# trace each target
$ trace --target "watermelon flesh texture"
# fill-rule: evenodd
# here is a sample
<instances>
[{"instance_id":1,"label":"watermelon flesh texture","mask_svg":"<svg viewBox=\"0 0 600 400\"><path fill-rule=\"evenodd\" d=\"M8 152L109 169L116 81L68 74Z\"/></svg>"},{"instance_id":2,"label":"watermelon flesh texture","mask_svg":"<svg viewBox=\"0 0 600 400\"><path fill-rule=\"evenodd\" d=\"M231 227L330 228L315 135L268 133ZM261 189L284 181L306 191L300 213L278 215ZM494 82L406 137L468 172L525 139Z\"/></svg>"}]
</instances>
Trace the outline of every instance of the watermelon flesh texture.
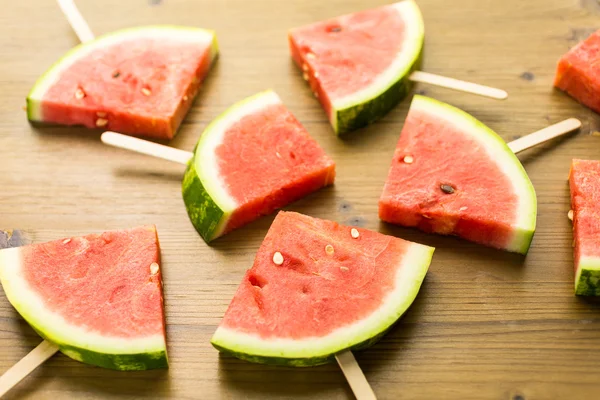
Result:
<instances>
[{"instance_id":1,"label":"watermelon flesh texture","mask_svg":"<svg viewBox=\"0 0 600 400\"><path fill-rule=\"evenodd\" d=\"M600 73L598 72L597 65L600 60L600 31L597 31L585 40L579 43L562 57L559 61L555 78L554 86L564 91L581 103L587 106L593 110L600 113Z\"/></svg>"},{"instance_id":2,"label":"watermelon flesh texture","mask_svg":"<svg viewBox=\"0 0 600 400\"><path fill-rule=\"evenodd\" d=\"M600 221L600 161L590 160L579 160L575 159L572 162L569 180L571 195L571 205L573 212L574 253L575 271L575 291L576 295L595 296L600 296L600 225L597 221Z\"/></svg>"},{"instance_id":3,"label":"watermelon flesh texture","mask_svg":"<svg viewBox=\"0 0 600 400\"><path fill-rule=\"evenodd\" d=\"M164 139L172 139L190 107L217 54L217 42L213 32L194 28L159 26L150 26L117 31L76 47L49 69L37 82L27 99L29 119L33 121L66 125L82 125L89 128L100 128L135 135Z\"/></svg>"},{"instance_id":4,"label":"watermelon flesh texture","mask_svg":"<svg viewBox=\"0 0 600 400\"><path fill-rule=\"evenodd\" d=\"M0 278L5 292L10 302L23 317L42 337L56 344L65 355L82 362L118 370L137 370L168 367L167 359L160 264L160 251L157 234L154 225L132 229L64 239L0 251Z\"/></svg>"},{"instance_id":5,"label":"watermelon flesh texture","mask_svg":"<svg viewBox=\"0 0 600 400\"><path fill-rule=\"evenodd\" d=\"M424 231L447 235L456 235L474 242L497 248L525 254L528 250L535 230L536 200L534 189L526 173L518 160L498 135L468 114L451 106L423 96L415 96L397 145L384 189L379 202L379 215L382 220L399 225L418 228Z\"/></svg>"},{"instance_id":6,"label":"watermelon flesh texture","mask_svg":"<svg viewBox=\"0 0 600 400\"><path fill-rule=\"evenodd\" d=\"M196 148L194 159L189 164L183 180L183 198L193 225L207 242L227 233L325 186L332 184L335 177L335 165L273 91L267 91L249 98L233 106L209 126L203 134Z\"/></svg>"},{"instance_id":7,"label":"watermelon flesh texture","mask_svg":"<svg viewBox=\"0 0 600 400\"><path fill-rule=\"evenodd\" d=\"M289 40L292 57L325 110L336 133L344 133L364 126L380 118L403 98L409 90L408 74L418 67L423 43L424 28L418 5L408 0L393 4L331 19L291 30L289 34Z\"/></svg>"},{"instance_id":8,"label":"watermelon flesh texture","mask_svg":"<svg viewBox=\"0 0 600 400\"><path fill-rule=\"evenodd\" d=\"M335 354L344 350L365 348L373 344L394 324L413 302L428 269L434 249L364 229L354 228L292 212L280 212L275 219L257 254L252 268L247 271L220 325L212 338L212 344L219 350L252 362L297 366L310 366L331 362ZM276 263L276 252L283 256L280 265Z\"/></svg>"}]
</instances>

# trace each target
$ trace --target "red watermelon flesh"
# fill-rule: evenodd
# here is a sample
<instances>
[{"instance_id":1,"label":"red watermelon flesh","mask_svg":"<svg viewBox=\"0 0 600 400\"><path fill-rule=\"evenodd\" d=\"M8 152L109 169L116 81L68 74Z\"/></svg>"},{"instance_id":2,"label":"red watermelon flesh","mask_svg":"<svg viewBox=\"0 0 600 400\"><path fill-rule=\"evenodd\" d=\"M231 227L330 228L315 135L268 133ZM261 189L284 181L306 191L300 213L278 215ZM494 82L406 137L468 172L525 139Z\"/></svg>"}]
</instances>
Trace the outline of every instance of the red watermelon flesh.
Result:
<instances>
[{"instance_id":1,"label":"red watermelon flesh","mask_svg":"<svg viewBox=\"0 0 600 400\"><path fill-rule=\"evenodd\" d=\"M128 232L106 232L102 234L56 241L24 247L22 252L23 262L23 273L31 288L47 301L47 307L53 312L68 316L69 323L86 327L102 334L127 338L142 335L162 334L164 330L160 269L156 274L149 274L151 263L161 263L156 233L153 227L133 229Z\"/></svg>"},{"instance_id":2,"label":"red watermelon flesh","mask_svg":"<svg viewBox=\"0 0 600 400\"><path fill-rule=\"evenodd\" d=\"M251 269L247 271L212 341L216 347L246 360L300 366L313 365L329 361L333 353L348 348L372 344L404 313L416 295L429 265L434 249L360 228L353 228L291 212L279 212L260 248Z\"/></svg>"},{"instance_id":3,"label":"red watermelon flesh","mask_svg":"<svg viewBox=\"0 0 600 400\"><path fill-rule=\"evenodd\" d=\"M571 204L573 211L575 282L575 292L579 295L600 295L600 199L600 161L590 160L576 160L572 162L569 180L571 193Z\"/></svg>"},{"instance_id":4,"label":"red watermelon flesh","mask_svg":"<svg viewBox=\"0 0 600 400\"><path fill-rule=\"evenodd\" d=\"M222 143L216 150L219 171L229 195L238 204L238 208L233 212L225 228L225 233L235 229L253 220L258 216L265 215L325 186L333 184L335 176L335 164L282 102L278 102L268 106L253 114L246 116L228 128L224 134Z\"/></svg>"},{"instance_id":5,"label":"red watermelon flesh","mask_svg":"<svg viewBox=\"0 0 600 400\"><path fill-rule=\"evenodd\" d=\"M334 18L291 30L289 34L289 39L292 56L297 65L305 70L313 88L327 113L330 113L332 101L354 93L370 85L394 60L399 52L404 41L405 22L400 13L396 12L393 5L380 7Z\"/></svg>"},{"instance_id":6,"label":"red watermelon flesh","mask_svg":"<svg viewBox=\"0 0 600 400\"><path fill-rule=\"evenodd\" d=\"M216 43L211 32L192 28L156 27L145 27L116 32L76 48L37 82L28 99L30 119L43 122L70 125L81 125L91 128L101 128L130 134L169 139L175 135L216 55Z\"/></svg>"},{"instance_id":7,"label":"red watermelon flesh","mask_svg":"<svg viewBox=\"0 0 600 400\"><path fill-rule=\"evenodd\" d=\"M30 324L43 336L58 345L64 353L80 361L115 369L142 369L166 366L165 330L160 263L160 250L155 226L147 226L128 230L108 232L80 237L76 237L0 251L0 275L5 292L13 305Z\"/></svg>"},{"instance_id":8,"label":"red watermelon flesh","mask_svg":"<svg viewBox=\"0 0 600 400\"><path fill-rule=\"evenodd\" d=\"M554 86L564 91L581 103L589 107L596 112L600 112L600 72L597 67L600 60L600 31L597 31L585 40L579 43L562 57L559 61L555 79Z\"/></svg>"},{"instance_id":9,"label":"red watermelon flesh","mask_svg":"<svg viewBox=\"0 0 600 400\"><path fill-rule=\"evenodd\" d=\"M515 233L522 221L530 226L528 218L535 220L535 207L529 207L528 202L535 201L531 184L515 156L499 137L482 124L462 111L423 96L415 96L400 136L379 204L379 215L382 220L400 225L418 228L425 231L448 235L453 234L475 242L498 248L521 252L529 246L533 232L525 233L525 239L517 239ZM507 168L511 168L513 172L507 174Z\"/></svg>"}]
</instances>

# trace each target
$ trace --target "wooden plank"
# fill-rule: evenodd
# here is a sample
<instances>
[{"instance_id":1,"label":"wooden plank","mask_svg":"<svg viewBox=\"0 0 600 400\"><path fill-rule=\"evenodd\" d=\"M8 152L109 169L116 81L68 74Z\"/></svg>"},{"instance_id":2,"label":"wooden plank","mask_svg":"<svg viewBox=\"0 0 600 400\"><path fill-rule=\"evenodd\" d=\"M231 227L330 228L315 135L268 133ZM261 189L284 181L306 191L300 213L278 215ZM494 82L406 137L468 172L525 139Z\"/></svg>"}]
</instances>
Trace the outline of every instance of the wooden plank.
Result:
<instances>
[{"instance_id":1,"label":"wooden plank","mask_svg":"<svg viewBox=\"0 0 600 400\"><path fill-rule=\"evenodd\" d=\"M538 230L528 257L502 253L453 238L439 237L380 223L377 217L377 202L409 104L408 98L380 122L341 141L332 134L325 115L289 58L286 39L287 29L316 20L388 2L383 0L330 0L129 1L77 2L96 35L129 26L156 23L179 23L217 29L222 54L172 146L190 152L204 127L236 100L268 88L276 89L286 104L339 165L336 184L294 204L288 209L369 228L438 247L422 292L403 320L375 347L355 354L379 399L498 399L593 398L600 388L596 372L600 366L600 323L598 302L573 297L570 210L567 178L571 157L600 159L600 138L589 134L600 129L600 117L551 87L557 58L599 24L600 9L595 1L545 0L469 1L419 0L427 29L423 71L481 83L506 90L511 96L502 102L419 84L414 90L465 109L497 131L507 142L572 116L584 123L577 133L560 138L519 155L536 188L539 201ZM29 126L21 109L27 93L39 75L78 41L54 1L11 2L0 15L0 229L17 228L33 233L36 241L151 223L157 224L162 247L171 369L128 374L83 365L57 354L6 397L23 399L84 398L89 399L146 397L231 399L308 398L344 399L353 396L337 364L307 369L278 368L251 364L218 355L208 342L273 218L268 216L207 246L190 225L181 198L181 166L104 146L99 139L100 133L77 128ZM0 371L6 370L39 343L39 337L23 322L0 293Z\"/></svg>"}]
</instances>

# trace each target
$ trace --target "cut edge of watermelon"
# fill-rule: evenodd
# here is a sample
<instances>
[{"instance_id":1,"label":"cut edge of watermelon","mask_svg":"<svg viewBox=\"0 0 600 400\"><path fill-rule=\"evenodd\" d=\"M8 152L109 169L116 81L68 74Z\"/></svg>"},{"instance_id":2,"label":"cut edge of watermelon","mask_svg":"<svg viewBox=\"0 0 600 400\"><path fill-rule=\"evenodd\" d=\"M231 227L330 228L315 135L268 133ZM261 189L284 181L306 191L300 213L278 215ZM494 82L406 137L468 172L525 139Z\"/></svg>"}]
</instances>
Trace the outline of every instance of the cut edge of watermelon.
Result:
<instances>
[{"instance_id":1,"label":"cut edge of watermelon","mask_svg":"<svg viewBox=\"0 0 600 400\"><path fill-rule=\"evenodd\" d=\"M249 115L269 106L282 103L279 97L273 90L267 90L237 102L211 122L204 131L198 143L194 154L194 158L190 163L190 169L194 169L204 189L210 197L206 202L212 201L222 214L218 223L211 236L205 239L209 241L222 235L232 214L238 207L236 200L231 197L222 183L223 181L219 176L219 167L216 158L216 149L222 142L224 134L229 127L245 116Z\"/></svg>"},{"instance_id":2,"label":"cut edge of watermelon","mask_svg":"<svg viewBox=\"0 0 600 400\"><path fill-rule=\"evenodd\" d=\"M356 114L355 108L371 101L376 101L396 84L407 77L419 62L424 42L424 22L418 5L412 0L404 0L389 6L395 8L403 18L406 25L405 36L402 49L394 60L383 73L378 76L370 85L354 93L332 101L331 114L329 118L335 132L344 133L339 128L338 120L343 113ZM343 118L350 118L348 115Z\"/></svg>"},{"instance_id":3,"label":"cut edge of watermelon","mask_svg":"<svg viewBox=\"0 0 600 400\"><path fill-rule=\"evenodd\" d=\"M0 279L7 298L12 305L40 336L57 345L64 354L76 360L118 370L136 370L168 367L167 352L165 337L159 334L144 338L129 339L103 336L80 327L70 324L60 315L46 308L42 300L37 293L33 292L21 273L21 248L11 248L0 251Z\"/></svg>"},{"instance_id":4,"label":"cut edge of watermelon","mask_svg":"<svg viewBox=\"0 0 600 400\"><path fill-rule=\"evenodd\" d=\"M491 129L473 116L462 110L443 102L421 95L415 95L411 107L427 113L431 113L437 118L441 118L454 125L464 132L469 134L476 140L484 145L490 157L506 175L510 177L514 189L520 200L518 215L514 224L514 235L511 241L507 245L506 250L519 253L526 254L530 246L536 228L537 210L537 200L535 190L524 168L516 156L501 137Z\"/></svg>"},{"instance_id":5,"label":"cut edge of watermelon","mask_svg":"<svg viewBox=\"0 0 600 400\"><path fill-rule=\"evenodd\" d=\"M238 332L228 328L218 327L211 340L211 344L218 350L233 354L237 357L251 362L297 366L308 366L322 364L332 361L334 355L344 350L365 348L375 343L407 310L413 302L417 295L427 272L435 249L431 247L412 242L403 258L396 277L396 288L387 295L380 308L365 318L345 327L339 328L324 337L307 338L296 340L290 339L264 338L244 332Z\"/></svg>"},{"instance_id":6,"label":"cut edge of watermelon","mask_svg":"<svg viewBox=\"0 0 600 400\"><path fill-rule=\"evenodd\" d=\"M583 296L600 296L600 258L596 257L581 257L577 266L575 277L575 294Z\"/></svg>"},{"instance_id":7,"label":"cut edge of watermelon","mask_svg":"<svg viewBox=\"0 0 600 400\"><path fill-rule=\"evenodd\" d=\"M202 38L211 43L211 61L214 60L218 52L218 43L214 31L200 28L171 25L150 25L123 29L112 32L98 37L92 41L80 44L70 50L50 67L36 82L27 97L27 116L30 121L43 122L42 109L42 104L44 95L57 80L62 72L79 59L88 55L97 49L111 45L126 40L138 37L147 37L150 33L164 37L165 34L180 38L184 40L193 38L194 39Z\"/></svg>"}]
</instances>

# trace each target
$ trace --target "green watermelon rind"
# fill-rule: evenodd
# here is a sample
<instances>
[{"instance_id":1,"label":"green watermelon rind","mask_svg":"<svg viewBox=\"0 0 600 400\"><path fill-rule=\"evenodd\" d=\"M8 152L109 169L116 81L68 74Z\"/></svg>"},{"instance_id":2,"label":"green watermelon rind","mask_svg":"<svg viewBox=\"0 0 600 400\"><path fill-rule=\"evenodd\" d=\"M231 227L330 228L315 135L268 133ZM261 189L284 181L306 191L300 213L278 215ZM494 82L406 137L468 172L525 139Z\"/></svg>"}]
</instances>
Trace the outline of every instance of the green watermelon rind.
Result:
<instances>
[{"instance_id":1,"label":"green watermelon rind","mask_svg":"<svg viewBox=\"0 0 600 400\"><path fill-rule=\"evenodd\" d=\"M34 293L28 293L28 287L15 266L20 264L19 248L0 250L0 280L6 296L11 304L38 334L48 341L57 345L62 353L78 361L106 368L118 370L142 370L168 367L166 344L163 337L140 341L135 339L125 340L120 340L121 345L117 346L109 341L100 344L97 334L87 334L82 328L70 325L61 317L44 308L42 300ZM87 336L89 345L84 344Z\"/></svg>"},{"instance_id":2,"label":"green watermelon rind","mask_svg":"<svg viewBox=\"0 0 600 400\"><path fill-rule=\"evenodd\" d=\"M408 93L413 84L409 79L411 73L420 67L424 42L424 22L418 6L413 0L405 0L389 7L402 7L402 13L406 15L405 19L413 29L407 31L412 45L408 53L406 49L402 50L397 57L408 54L405 61L398 70L394 71L390 79L378 85L369 87L369 93L363 95L359 93L345 97L341 100L332 101L330 121L336 134L340 135L364 127L381 118L400 102Z\"/></svg>"},{"instance_id":3,"label":"green watermelon rind","mask_svg":"<svg viewBox=\"0 0 600 400\"><path fill-rule=\"evenodd\" d=\"M421 95L415 95L411 106L441 117L442 113L453 116L462 127L473 128L478 132L477 139L494 149L495 160L499 160L497 155L502 154L505 158L505 165L514 169L508 175L513 185L518 183L524 211L515 223L513 238L507 245L505 250L522 254L527 254L535 232L537 215L537 199L534 187L523 166L513 152L502 138L490 128L465 111L440 101Z\"/></svg>"},{"instance_id":4,"label":"green watermelon rind","mask_svg":"<svg viewBox=\"0 0 600 400\"><path fill-rule=\"evenodd\" d=\"M581 296L600 296L600 258L594 257L582 257L579 262L575 278L575 294Z\"/></svg>"},{"instance_id":5,"label":"green watermelon rind","mask_svg":"<svg viewBox=\"0 0 600 400\"><path fill-rule=\"evenodd\" d=\"M284 343L278 344L276 338L261 339L254 335L234 331L228 328L219 327L211 340L211 344L219 351L250 362L265 364L299 367L307 367L333 362L336 354L346 350L360 350L371 346L381 339L406 312L416 297L422 284L432 259L434 248L418 244L412 243L408 252L403 258L396 281L398 284L393 293L393 298L384 300L382 307L360 321L329 334L327 338L312 338L295 341L288 339ZM354 333L347 335L339 330L354 329ZM359 329L351 328L356 324L362 324L366 326ZM386 313L377 317L376 312L382 310ZM247 344L248 340L252 340L253 344ZM372 322L367 320L373 318Z\"/></svg>"},{"instance_id":6,"label":"green watermelon rind","mask_svg":"<svg viewBox=\"0 0 600 400\"><path fill-rule=\"evenodd\" d=\"M229 125L247 114L255 104L259 106L266 102L271 103L280 101L278 96L272 90L267 90L244 99L234 104L210 123L202 134L196 146L193 157L189 162L185 172L182 187L182 193L187 212L194 227L207 243L221 236L224 232L230 218L237 206L235 200L230 197L218 176L209 176L218 173L218 167L215 162L210 160L210 155L215 153L209 147L220 144L219 137Z\"/></svg>"},{"instance_id":7,"label":"green watermelon rind","mask_svg":"<svg viewBox=\"0 0 600 400\"><path fill-rule=\"evenodd\" d=\"M132 36L142 35L147 32L159 30L167 32L183 32L192 35L204 34L212 36L211 49L211 60L215 59L218 53L218 42L214 31L200 28L171 25L150 25L144 26L122 29L97 37L95 40L80 44L71 49L45 72L40 76L29 93L26 99L27 105L27 119L33 122L44 122L41 113L43 97L49 88L56 80L61 72L70 66L75 61L97 49L116 43Z\"/></svg>"}]
</instances>

